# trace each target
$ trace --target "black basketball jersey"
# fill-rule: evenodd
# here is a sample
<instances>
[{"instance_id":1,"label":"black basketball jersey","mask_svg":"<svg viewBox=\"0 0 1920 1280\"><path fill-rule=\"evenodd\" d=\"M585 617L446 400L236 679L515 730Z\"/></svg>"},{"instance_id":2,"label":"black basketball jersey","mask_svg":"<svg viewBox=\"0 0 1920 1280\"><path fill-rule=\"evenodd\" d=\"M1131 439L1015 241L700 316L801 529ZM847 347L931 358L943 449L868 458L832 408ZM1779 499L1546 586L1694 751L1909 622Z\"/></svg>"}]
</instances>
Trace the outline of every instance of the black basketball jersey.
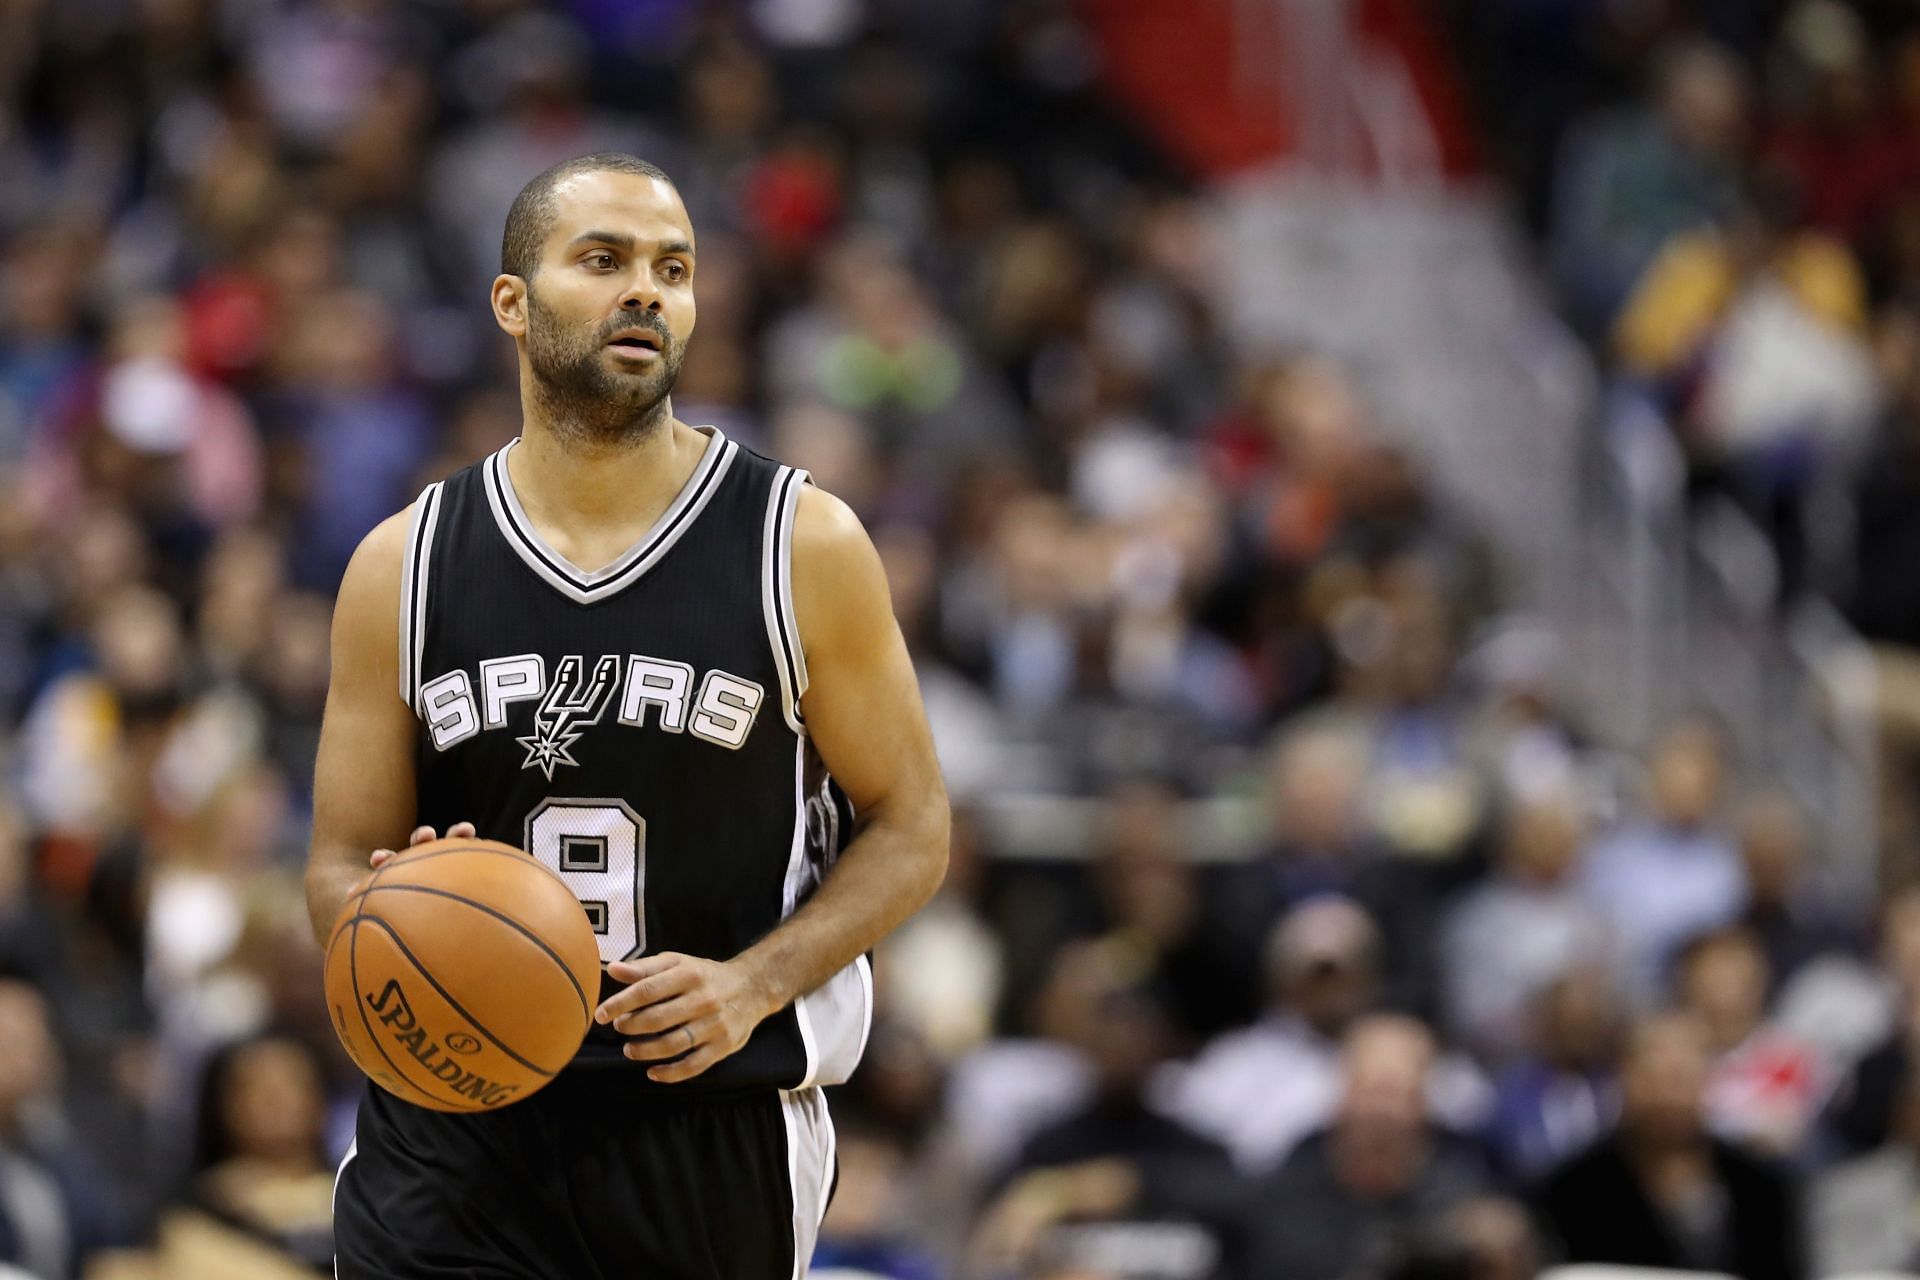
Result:
<instances>
[{"instance_id":1,"label":"black basketball jersey","mask_svg":"<svg viewBox=\"0 0 1920 1280\"><path fill-rule=\"evenodd\" d=\"M521 847L563 876L582 902L599 938L602 963L665 951L728 960L767 934L814 889L851 827L852 814L811 748L798 704L808 681L794 621L789 572L794 511L804 476L703 428L710 443L683 490L644 538L608 565L588 573L573 566L540 538L515 497L505 462L514 445L424 491L413 507L402 592L399 690L417 715L419 821L441 830L471 820L481 836ZM872 1009L872 975L865 958L760 1026L744 1049L679 1089L797 1088L846 1080L863 1051ZM636 1087L660 1088L619 1053L625 1038L596 1023L570 1069L632 1068ZM603 975L603 997L620 986Z\"/></svg>"}]
</instances>

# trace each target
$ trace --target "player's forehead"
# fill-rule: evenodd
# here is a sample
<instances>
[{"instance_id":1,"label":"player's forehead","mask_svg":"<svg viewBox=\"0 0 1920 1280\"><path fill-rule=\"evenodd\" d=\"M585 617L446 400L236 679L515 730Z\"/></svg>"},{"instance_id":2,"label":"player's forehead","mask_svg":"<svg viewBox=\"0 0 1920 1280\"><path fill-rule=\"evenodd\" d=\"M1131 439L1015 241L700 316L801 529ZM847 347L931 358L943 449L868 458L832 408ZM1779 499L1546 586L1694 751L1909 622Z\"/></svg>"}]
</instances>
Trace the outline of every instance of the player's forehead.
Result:
<instances>
[{"instance_id":1,"label":"player's forehead","mask_svg":"<svg viewBox=\"0 0 1920 1280\"><path fill-rule=\"evenodd\" d=\"M590 232L605 232L632 237L642 245L695 242L690 219L677 190L669 182L640 174L597 171L568 176L556 184L552 193L553 220L547 236L547 249L562 249Z\"/></svg>"}]
</instances>

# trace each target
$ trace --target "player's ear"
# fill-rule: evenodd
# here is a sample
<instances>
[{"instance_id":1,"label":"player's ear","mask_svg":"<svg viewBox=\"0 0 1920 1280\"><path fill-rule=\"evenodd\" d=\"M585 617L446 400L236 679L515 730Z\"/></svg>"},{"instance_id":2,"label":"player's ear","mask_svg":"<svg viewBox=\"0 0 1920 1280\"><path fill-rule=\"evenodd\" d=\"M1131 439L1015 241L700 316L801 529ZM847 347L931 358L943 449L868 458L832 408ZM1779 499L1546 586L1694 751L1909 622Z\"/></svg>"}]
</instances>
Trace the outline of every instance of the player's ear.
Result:
<instances>
[{"instance_id":1,"label":"player's ear","mask_svg":"<svg viewBox=\"0 0 1920 1280\"><path fill-rule=\"evenodd\" d=\"M525 279L515 275L503 274L496 277L492 284L491 302L496 321L500 328L511 336L523 337L527 330L526 314L528 285Z\"/></svg>"}]
</instances>

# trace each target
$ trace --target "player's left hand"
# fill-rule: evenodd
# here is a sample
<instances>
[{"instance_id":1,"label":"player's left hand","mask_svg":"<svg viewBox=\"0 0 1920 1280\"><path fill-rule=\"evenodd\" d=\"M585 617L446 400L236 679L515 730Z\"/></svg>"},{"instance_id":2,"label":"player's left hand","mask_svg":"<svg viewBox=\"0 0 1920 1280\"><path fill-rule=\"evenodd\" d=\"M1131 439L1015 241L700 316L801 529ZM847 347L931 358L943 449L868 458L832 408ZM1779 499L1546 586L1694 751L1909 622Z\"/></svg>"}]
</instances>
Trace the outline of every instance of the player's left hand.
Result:
<instances>
[{"instance_id":1,"label":"player's left hand","mask_svg":"<svg viewBox=\"0 0 1920 1280\"><path fill-rule=\"evenodd\" d=\"M656 1082L673 1083L691 1079L742 1048L756 1026L771 1013L756 985L739 965L665 951L636 961L610 963L607 972L617 981L630 984L598 1006L595 1020L633 1038L623 1051L630 1060L659 1063L647 1073Z\"/></svg>"}]
</instances>

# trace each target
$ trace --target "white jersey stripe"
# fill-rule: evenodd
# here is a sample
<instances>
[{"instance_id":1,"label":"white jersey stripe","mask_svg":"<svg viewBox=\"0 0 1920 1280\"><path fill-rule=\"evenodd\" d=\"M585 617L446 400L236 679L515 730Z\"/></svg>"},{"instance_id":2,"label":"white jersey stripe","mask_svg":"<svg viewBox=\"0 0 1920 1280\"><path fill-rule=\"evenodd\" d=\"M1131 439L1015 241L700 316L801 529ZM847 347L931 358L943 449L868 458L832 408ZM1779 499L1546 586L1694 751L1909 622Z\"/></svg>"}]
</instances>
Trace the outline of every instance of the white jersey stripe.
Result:
<instances>
[{"instance_id":1,"label":"white jersey stripe","mask_svg":"<svg viewBox=\"0 0 1920 1280\"><path fill-rule=\"evenodd\" d=\"M803 474L783 466L771 486L763 534L762 593L763 614L770 646L781 684L783 713L789 727L796 733L804 732L799 711L799 700L803 690L798 684L793 656L791 613L784 602L790 600L790 584L786 560L790 547L790 519L784 519L788 527L785 537L782 532L783 519L790 516L788 493Z\"/></svg>"},{"instance_id":2,"label":"white jersey stripe","mask_svg":"<svg viewBox=\"0 0 1920 1280\"><path fill-rule=\"evenodd\" d=\"M798 708L809 686L803 643L797 625L793 596L792 549L800 490L811 479L806 471L795 471L793 482L785 490L781 499L782 512L779 522L779 541L777 559L777 594L783 631L786 641L785 657L790 667L796 708L796 717L803 720Z\"/></svg>"},{"instance_id":3,"label":"white jersey stripe","mask_svg":"<svg viewBox=\"0 0 1920 1280\"><path fill-rule=\"evenodd\" d=\"M339 1188L347 1168L357 1155L357 1135L351 1142L336 1172L330 1199L330 1215L337 1217L337 1203ZM338 1280L338 1255L336 1251L334 1259L333 1269L336 1280Z\"/></svg>"},{"instance_id":4,"label":"white jersey stripe","mask_svg":"<svg viewBox=\"0 0 1920 1280\"><path fill-rule=\"evenodd\" d=\"M779 1092L788 1145L788 1164L793 1210L794 1261L790 1280L803 1280L807 1276L832 1181L837 1141L825 1098L819 1088Z\"/></svg>"},{"instance_id":5,"label":"white jersey stripe","mask_svg":"<svg viewBox=\"0 0 1920 1280\"><path fill-rule=\"evenodd\" d=\"M412 709L419 710L418 688L421 682L419 664L424 642L424 611L432 537L437 521L441 483L427 486L413 504L403 560L399 615L399 695Z\"/></svg>"}]
</instances>

